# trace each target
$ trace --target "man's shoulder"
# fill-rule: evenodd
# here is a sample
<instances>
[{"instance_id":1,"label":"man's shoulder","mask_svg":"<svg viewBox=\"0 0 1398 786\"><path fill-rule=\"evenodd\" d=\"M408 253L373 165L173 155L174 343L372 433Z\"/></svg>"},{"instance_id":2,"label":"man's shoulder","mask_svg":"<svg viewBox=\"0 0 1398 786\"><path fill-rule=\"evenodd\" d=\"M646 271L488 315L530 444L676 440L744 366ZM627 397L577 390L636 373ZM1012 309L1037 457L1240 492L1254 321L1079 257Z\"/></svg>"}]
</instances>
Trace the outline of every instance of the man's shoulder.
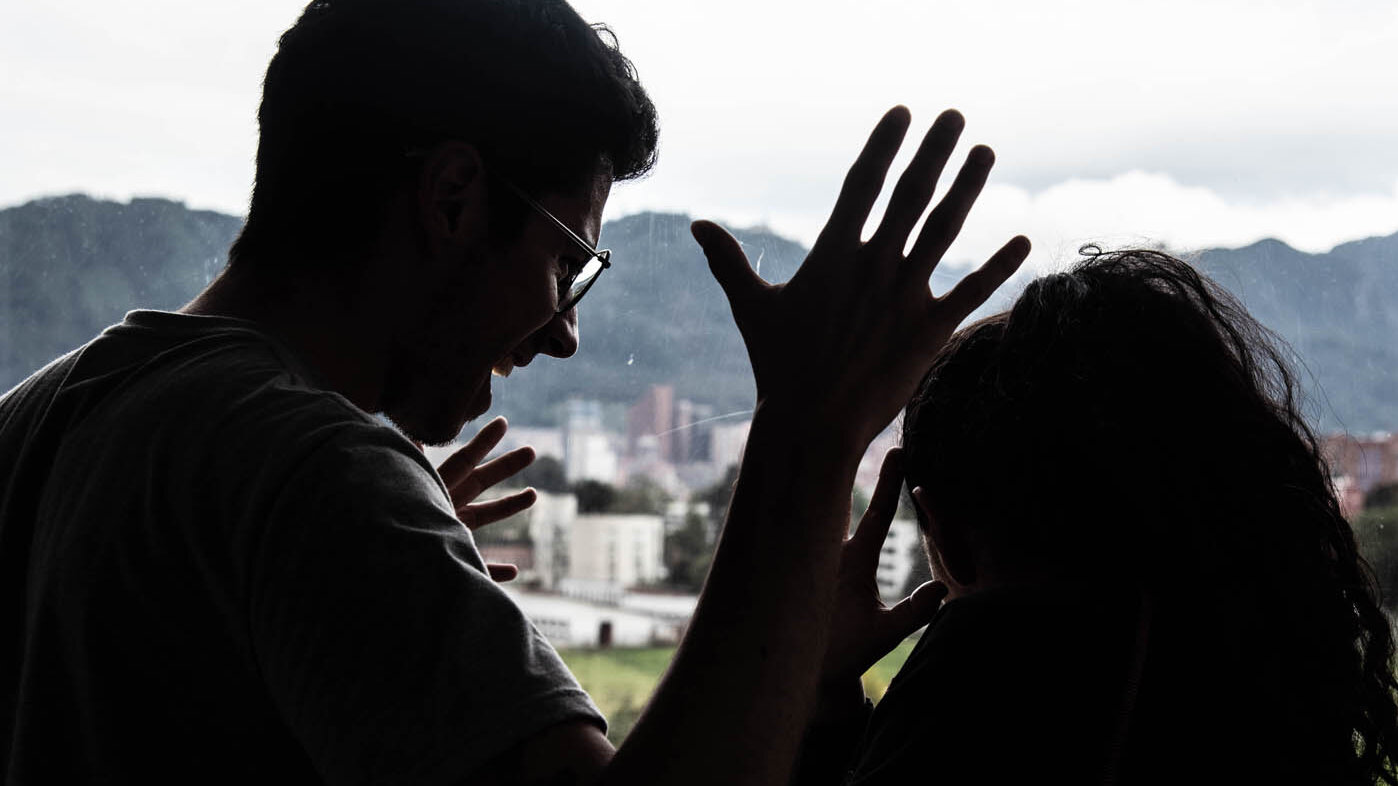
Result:
<instances>
[{"instance_id":1,"label":"man's shoulder","mask_svg":"<svg viewBox=\"0 0 1398 786\"><path fill-rule=\"evenodd\" d=\"M321 383L312 370L279 341L247 322L156 312L135 312L78 351L61 383L65 394L90 388L88 412L70 436L79 445L111 440L148 445L148 453L168 455L207 468L235 463L245 469L280 465L289 468L327 443L371 445L386 451L410 454L417 452L400 434Z\"/></svg>"}]
</instances>

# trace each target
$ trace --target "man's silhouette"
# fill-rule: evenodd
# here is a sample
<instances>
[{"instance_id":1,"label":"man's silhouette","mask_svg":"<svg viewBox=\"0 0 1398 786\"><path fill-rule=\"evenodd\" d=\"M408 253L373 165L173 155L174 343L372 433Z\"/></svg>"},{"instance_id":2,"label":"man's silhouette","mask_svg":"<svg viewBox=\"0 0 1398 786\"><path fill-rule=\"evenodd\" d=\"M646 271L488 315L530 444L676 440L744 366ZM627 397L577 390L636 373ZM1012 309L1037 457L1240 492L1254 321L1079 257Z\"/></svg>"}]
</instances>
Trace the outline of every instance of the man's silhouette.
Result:
<instances>
[{"instance_id":1,"label":"man's silhouette","mask_svg":"<svg viewBox=\"0 0 1398 786\"><path fill-rule=\"evenodd\" d=\"M862 243L861 230L910 122L905 109L889 112L854 165L821 240L791 283L772 287L755 276L733 239L711 223L694 226L748 345L758 388L757 410L726 526L692 625L658 691L619 752L606 743L601 716L547 643L492 581L466 527L499 513L470 503L480 488L513 468L476 464L502 428L497 424L436 472L411 442L444 443L489 406L491 372L507 373L544 354L566 359L578 346L577 301L607 262L595 247L611 182L644 173L655 159L655 113L624 57L561 1L317 0L284 37L265 79L255 192L227 270L180 313L137 312L0 399L0 553L3 569L1 749L8 782L136 781L398 783L778 783L786 777L808 722L858 709L858 674L936 608L934 591L887 610L858 583L837 582L854 470L864 449L900 407L940 342L1020 263L1028 244L1017 239L940 300L930 297L925 281L962 223L992 165L990 150L976 149L906 258L902 252L962 129L959 114L940 117L901 180L874 239Z\"/></svg>"}]
</instances>

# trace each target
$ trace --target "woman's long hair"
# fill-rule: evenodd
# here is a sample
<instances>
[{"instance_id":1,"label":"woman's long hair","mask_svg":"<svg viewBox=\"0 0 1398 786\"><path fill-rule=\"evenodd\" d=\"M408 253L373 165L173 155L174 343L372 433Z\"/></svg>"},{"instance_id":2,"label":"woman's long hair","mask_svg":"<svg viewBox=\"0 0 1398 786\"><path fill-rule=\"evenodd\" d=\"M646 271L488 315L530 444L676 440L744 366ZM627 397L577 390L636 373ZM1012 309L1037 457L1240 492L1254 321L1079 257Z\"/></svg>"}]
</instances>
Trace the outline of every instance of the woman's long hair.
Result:
<instances>
[{"instance_id":1,"label":"woman's long hair","mask_svg":"<svg viewBox=\"0 0 1398 786\"><path fill-rule=\"evenodd\" d=\"M902 430L908 488L925 487L936 518L967 531L973 546L1007 574L1053 573L1107 588L1137 590L1153 598L1159 622L1144 683L1175 666L1212 680L1180 680L1178 685L1211 685L1243 709L1239 726L1262 731L1238 739L1238 756L1264 756L1299 779L1306 772L1331 783L1398 782L1390 768L1398 739L1391 625L1378 604L1378 590L1338 504L1317 440L1302 416L1295 378L1275 336L1250 316L1237 300L1187 264L1160 252L1136 250L1106 253L1089 246L1071 271L1035 280L1010 309L962 329L937 357L907 409ZM1268 750L1248 751L1243 738L1267 740Z\"/></svg>"}]
</instances>

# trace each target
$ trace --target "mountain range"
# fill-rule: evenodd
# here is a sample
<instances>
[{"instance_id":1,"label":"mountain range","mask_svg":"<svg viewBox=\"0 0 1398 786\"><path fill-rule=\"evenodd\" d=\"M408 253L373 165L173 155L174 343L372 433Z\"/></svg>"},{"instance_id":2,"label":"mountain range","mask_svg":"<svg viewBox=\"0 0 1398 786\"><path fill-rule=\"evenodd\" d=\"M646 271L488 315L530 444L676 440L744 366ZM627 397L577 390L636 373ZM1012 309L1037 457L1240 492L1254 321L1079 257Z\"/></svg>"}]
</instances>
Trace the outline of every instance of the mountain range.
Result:
<instances>
[{"instance_id":1,"label":"mountain range","mask_svg":"<svg viewBox=\"0 0 1398 786\"><path fill-rule=\"evenodd\" d=\"M506 379L494 379L496 410L519 424L550 425L570 396L602 400L614 419L651 384L673 384L677 395L712 407L719 416L751 409L754 391L746 354L724 298L688 228L688 216L645 212L606 223L601 242L613 250L613 264L580 307L581 348L568 362L544 357ZM135 307L173 309L185 303L221 269L242 219L210 211L189 210L178 202L148 197L121 203L75 195L42 199L0 211L0 390L7 389L52 358L79 345ZM1202 270L1236 294L1254 315L1284 338L1295 353L1310 400L1308 414L1320 429L1362 432L1398 429L1398 238L1398 234L1343 244L1324 254L1307 254L1272 239L1235 249L1209 249L1189 257ZM798 244L761 228L734 231L758 271L770 281L784 281L794 273L807 251ZM1011 283L988 307L1001 308L1018 289ZM940 292L955 275L939 271L932 284Z\"/></svg>"}]
</instances>

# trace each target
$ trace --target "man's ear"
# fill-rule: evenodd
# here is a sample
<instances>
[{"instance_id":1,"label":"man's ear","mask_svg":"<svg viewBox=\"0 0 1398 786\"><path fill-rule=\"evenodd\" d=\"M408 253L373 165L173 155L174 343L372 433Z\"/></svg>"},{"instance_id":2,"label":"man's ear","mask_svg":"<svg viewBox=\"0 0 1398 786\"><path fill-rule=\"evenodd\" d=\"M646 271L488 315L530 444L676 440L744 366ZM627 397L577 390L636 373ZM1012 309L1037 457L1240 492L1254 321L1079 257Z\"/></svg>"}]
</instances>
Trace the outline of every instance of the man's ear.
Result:
<instances>
[{"instance_id":1,"label":"man's ear","mask_svg":"<svg viewBox=\"0 0 1398 786\"><path fill-rule=\"evenodd\" d=\"M977 577L975 556L964 533L955 526L948 526L932 513L926 490L920 486L913 489L912 496L926 524L926 533L937 553L952 582L962 586L970 586L976 582Z\"/></svg>"},{"instance_id":2,"label":"man's ear","mask_svg":"<svg viewBox=\"0 0 1398 786\"><path fill-rule=\"evenodd\" d=\"M461 241L484 228L486 216L484 165L477 149L469 143L453 141L435 147L427 156L418 181L417 204L420 221L429 238L440 241Z\"/></svg>"}]
</instances>

